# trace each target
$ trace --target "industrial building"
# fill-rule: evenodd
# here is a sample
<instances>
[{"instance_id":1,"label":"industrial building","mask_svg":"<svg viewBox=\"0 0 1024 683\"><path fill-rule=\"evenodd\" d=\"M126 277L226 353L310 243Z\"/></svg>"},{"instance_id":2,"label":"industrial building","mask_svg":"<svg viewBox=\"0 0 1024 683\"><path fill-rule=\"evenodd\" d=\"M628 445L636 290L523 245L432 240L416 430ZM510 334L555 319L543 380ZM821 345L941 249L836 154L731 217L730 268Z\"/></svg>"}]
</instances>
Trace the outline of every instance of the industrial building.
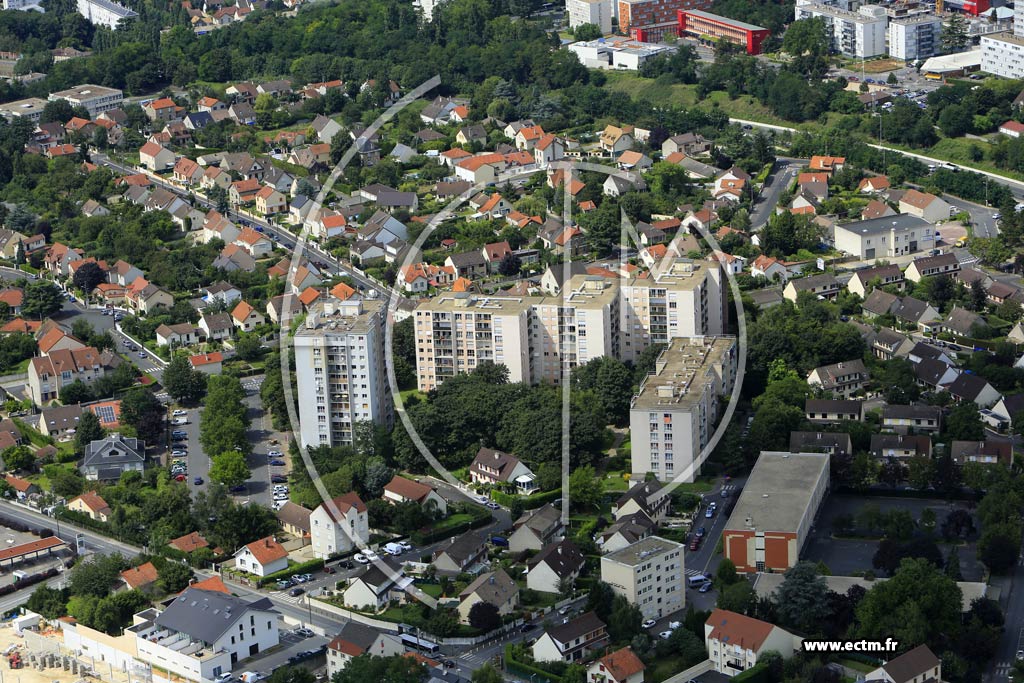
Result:
<instances>
[{"instance_id":1,"label":"industrial building","mask_svg":"<svg viewBox=\"0 0 1024 683\"><path fill-rule=\"evenodd\" d=\"M100 114L121 107L123 100L123 94L121 90L92 84L81 84L65 90L52 93L48 96L49 101L66 100L73 106L81 106L87 110L92 119Z\"/></svg>"},{"instance_id":2,"label":"industrial building","mask_svg":"<svg viewBox=\"0 0 1024 683\"><path fill-rule=\"evenodd\" d=\"M582 64L589 68L613 69L618 70L626 69L636 71L650 58L663 54L675 52L676 48L671 46L631 41L607 41L602 39L591 41L582 41L570 44L568 49L575 54Z\"/></svg>"},{"instance_id":3,"label":"industrial building","mask_svg":"<svg viewBox=\"0 0 1024 683\"><path fill-rule=\"evenodd\" d=\"M703 40L716 41L720 39L742 46L749 55L760 55L762 42L771 34L769 29L739 21L700 10L679 10L677 14L678 32L680 36L691 36Z\"/></svg>"},{"instance_id":4,"label":"industrial building","mask_svg":"<svg viewBox=\"0 0 1024 683\"><path fill-rule=\"evenodd\" d=\"M0 114L9 120L20 118L26 118L34 123L38 123L47 102L39 98L28 98L26 99L0 104Z\"/></svg>"},{"instance_id":5,"label":"industrial building","mask_svg":"<svg viewBox=\"0 0 1024 683\"><path fill-rule=\"evenodd\" d=\"M723 552L735 565L739 572L749 573L770 571L783 572L796 564L815 517L828 489L830 455L820 453L791 453L762 451L723 531Z\"/></svg>"}]
</instances>

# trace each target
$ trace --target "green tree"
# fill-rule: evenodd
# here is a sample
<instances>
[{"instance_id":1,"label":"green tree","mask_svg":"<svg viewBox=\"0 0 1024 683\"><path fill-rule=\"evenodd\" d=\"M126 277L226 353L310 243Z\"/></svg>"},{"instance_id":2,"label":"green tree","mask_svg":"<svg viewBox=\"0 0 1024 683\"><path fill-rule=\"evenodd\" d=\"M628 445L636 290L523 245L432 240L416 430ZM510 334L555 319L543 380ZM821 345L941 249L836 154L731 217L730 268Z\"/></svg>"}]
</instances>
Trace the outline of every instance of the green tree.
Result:
<instances>
[{"instance_id":1,"label":"green tree","mask_svg":"<svg viewBox=\"0 0 1024 683\"><path fill-rule=\"evenodd\" d=\"M571 379L573 389L577 391L593 391L599 401L608 421L614 423L621 423L627 418L632 394L633 377L629 368L622 362L606 356L602 356L572 370Z\"/></svg>"},{"instance_id":2,"label":"green tree","mask_svg":"<svg viewBox=\"0 0 1024 683\"><path fill-rule=\"evenodd\" d=\"M211 480L219 482L230 488L244 483L251 477L251 472L247 464L245 454L234 450L219 453L211 459L211 466L209 470L209 476Z\"/></svg>"},{"instance_id":3,"label":"green tree","mask_svg":"<svg viewBox=\"0 0 1024 683\"><path fill-rule=\"evenodd\" d=\"M259 335L251 332L239 334L235 340L235 349L239 358L246 361L252 361L257 360L263 355L264 351Z\"/></svg>"},{"instance_id":4,"label":"green tree","mask_svg":"<svg viewBox=\"0 0 1024 683\"><path fill-rule=\"evenodd\" d=\"M570 503L580 509L590 509L598 505L602 498L603 490L602 483L591 465L585 465L574 469L569 476L569 491Z\"/></svg>"},{"instance_id":5,"label":"green tree","mask_svg":"<svg viewBox=\"0 0 1024 683\"><path fill-rule=\"evenodd\" d=\"M139 438L151 443L155 442L164 434L166 413L163 406L150 389L143 387L136 387L125 394L121 402L121 421L134 428Z\"/></svg>"},{"instance_id":6,"label":"green tree","mask_svg":"<svg viewBox=\"0 0 1024 683\"><path fill-rule=\"evenodd\" d=\"M786 571L784 580L772 598L781 623L803 631L812 632L820 629L829 615L828 589L824 579L818 572L814 563L803 561Z\"/></svg>"},{"instance_id":7,"label":"green tree","mask_svg":"<svg viewBox=\"0 0 1024 683\"><path fill-rule=\"evenodd\" d=\"M46 585L40 585L33 592L26 603L28 609L48 619L56 619L66 615L67 596L64 590L52 588Z\"/></svg>"},{"instance_id":8,"label":"green tree","mask_svg":"<svg viewBox=\"0 0 1024 683\"><path fill-rule=\"evenodd\" d=\"M904 559L892 578L875 584L867 593L856 609L859 637L870 638L892 637L903 643L955 642L961 627L961 592L954 581L925 559Z\"/></svg>"},{"instance_id":9,"label":"green tree","mask_svg":"<svg viewBox=\"0 0 1024 683\"><path fill-rule=\"evenodd\" d=\"M121 571L128 568L128 561L118 553L90 555L87 559L80 561L68 574L68 587L71 593L76 596L92 596L98 598L102 598L108 595L118 578Z\"/></svg>"},{"instance_id":10,"label":"green tree","mask_svg":"<svg viewBox=\"0 0 1024 683\"><path fill-rule=\"evenodd\" d=\"M590 23L587 23L576 26L573 30L573 34L577 41L589 41L598 39L602 37L602 32L599 26Z\"/></svg>"},{"instance_id":11,"label":"green tree","mask_svg":"<svg viewBox=\"0 0 1024 683\"><path fill-rule=\"evenodd\" d=\"M73 284L82 292L84 296L89 297L98 284L106 281L106 274L100 266L95 262L87 262L77 269L72 278Z\"/></svg>"},{"instance_id":12,"label":"green tree","mask_svg":"<svg viewBox=\"0 0 1024 683\"><path fill-rule=\"evenodd\" d=\"M3 450L0 456L6 469L12 471L27 471L33 468L35 463L35 457L33 453L27 446L21 445L14 445Z\"/></svg>"},{"instance_id":13,"label":"green tree","mask_svg":"<svg viewBox=\"0 0 1024 683\"><path fill-rule=\"evenodd\" d=\"M720 588L734 584L741 580L737 572L735 564L728 558L724 558L720 563L715 575L715 581Z\"/></svg>"},{"instance_id":14,"label":"green tree","mask_svg":"<svg viewBox=\"0 0 1024 683\"><path fill-rule=\"evenodd\" d=\"M887 77L886 81L888 85L898 85L898 80L894 72L890 72Z\"/></svg>"},{"instance_id":15,"label":"green tree","mask_svg":"<svg viewBox=\"0 0 1024 683\"><path fill-rule=\"evenodd\" d=\"M268 680L268 683L314 683L316 679L311 670L305 667L297 666L286 666L275 669Z\"/></svg>"},{"instance_id":16,"label":"green tree","mask_svg":"<svg viewBox=\"0 0 1024 683\"><path fill-rule=\"evenodd\" d=\"M946 435L953 440L984 440L984 427L976 406L968 402L955 405L945 419Z\"/></svg>"},{"instance_id":17,"label":"green tree","mask_svg":"<svg viewBox=\"0 0 1024 683\"><path fill-rule=\"evenodd\" d=\"M96 415L91 410L84 410L76 427L75 440L76 452L83 455L87 446L94 441L103 439L105 435L105 431Z\"/></svg>"},{"instance_id":18,"label":"green tree","mask_svg":"<svg viewBox=\"0 0 1024 683\"><path fill-rule=\"evenodd\" d=\"M952 13L943 26L940 39L943 52L949 53L958 52L963 50L968 46L969 39L966 21L962 15L957 13Z\"/></svg>"},{"instance_id":19,"label":"green tree","mask_svg":"<svg viewBox=\"0 0 1024 683\"><path fill-rule=\"evenodd\" d=\"M624 596L616 595L612 602L611 609L608 619L608 632L612 642L629 642L642 631L643 617L638 607L626 600Z\"/></svg>"},{"instance_id":20,"label":"green tree","mask_svg":"<svg viewBox=\"0 0 1024 683\"><path fill-rule=\"evenodd\" d=\"M498 628L501 624L501 617L497 607L493 604L485 601L481 601L474 604L470 610L469 619L470 625L475 628L484 633L488 633Z\"/></svg>"},{"instance_id":21,"label":"green tree","mask_svg":"<svg viewBox=\"0 0 1024 683\"><path fill-rule=\"evenodd\" d=\"M484 665L477 668L473 671L471 679L473 683L503 683L504 680L500 672L490 663L485 663Z\"/></svg>"},{"instance_id":22,"label":"green tree","mask_svg":"<svg viewBox=\"0 0 1024 683\"><path fill-rule=\"evenodd\" d=\"M986 525L978 542L978 557L988 568L993 574L1002 574L1016 566L1021 548L1021 529L1019 523L1008 521L993 525Z\"/></svg>"},{"instance_id":23,"label":"green tree","mask_svg":"<svg viewBox=\"0 0 1024 683\"><path fill-rule=\"evenodd\" d=\"M186 588L193 576L193 570L186 564L173 561L167 561L159 571L159 577L158 581L160 589L167 594L180 592Z\"/></svg>"},{"instance_id":24,"label":"green tree","mask_svg":"<svg viewBox=\"0 0 1024 683\"><path fill-rule=\"evenodd\" d=\"M64 302L64 297L61 291L56 285L44 280L31 281L25 288L22 307L22 315L27 318L36 318L41 320L52 316L62 309Z\"/></svg>"},{"instance_id":25,"label":"green tree","mask_svg":"<svg viewBox=\"0 0 1024 683\"><path fill-rule=\"evenodd\" d=\"M60 401L65 405L73 405L90 402L93 398L93 391L91 387L80 380L76 380L62 387L60 393Z\"/></svg>"},{"instance_id":26,"label":"green tree","mask_svg":"<svg viewBox=\"0 0 1024 683\"><path fill-rule=\"evenodd\" d=\"M194 403L202 397L206 383L206 375L192 368L191 364L182 353L173 358L164 370L161 381L168 394L177 401L188 404Z\"/></svg>"},{"instance_id":27,"label":"green tree","mask_svg":"<svg viewBox=\"0 0 1024 683\"><path fill-rule=\"evenodd\" d=\"M343 669L334 674L332 678L332 683L366 683L370 681L379 681L383 683L422 683L428 676L428 669L412 658L404 655L395 655L388 657L380 657L364 654L350 660ZM272 681L271 683L285 683Z\"/></svg>"},{"instance_id":28,"label":"green tree","mask_svg":"<svg viewBox=\"0 0 1024 683\"><path fill-rule=\"evenodd\" d=\"M717 606L721 609L732 611L742 614L750 614L757 602L757 597L752 585L747 581L743 580L727 587L720 591L717 601Z\"/></svg>"}]
</instances>

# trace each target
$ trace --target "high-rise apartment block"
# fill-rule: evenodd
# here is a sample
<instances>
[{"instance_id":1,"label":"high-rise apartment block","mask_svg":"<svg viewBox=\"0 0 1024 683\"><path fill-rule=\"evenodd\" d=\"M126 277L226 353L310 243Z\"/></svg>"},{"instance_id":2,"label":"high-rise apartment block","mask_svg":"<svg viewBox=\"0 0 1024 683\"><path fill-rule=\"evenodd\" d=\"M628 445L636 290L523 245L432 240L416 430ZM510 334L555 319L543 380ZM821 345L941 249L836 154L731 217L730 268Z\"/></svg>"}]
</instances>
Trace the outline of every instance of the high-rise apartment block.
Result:
<instances>
[{"instance_id":1,"label":"high-rise apartment block","mask_svg":"<svg viewBox=\"0 0 1024 683\"><path fill-rule=\"evenodd\" d=\"M888 51L890 56L896 59L907 60L923 60L938 54L940 46L940 37L942 29L942 19L934 14L926 13L920 13L890 19L888 29Z\"/></svg>"},{"instance_id":2,"label":"high-rise apartment block","mask_svg":"<svg viewBox=\"0 0 1024 683\"><path fill-rule=\"evenodd\" d=\"M612 33L612 20L614 11L612 0L567 0L566 5L570 29L586 24L593 24L599 27L602 33L606 35Z\"/></svg>"},{"instance_id":3,"label":"high-rise apartment block","mask_svg":"<svg viewBox=\"0 0 1024 683\"><path fill-rule=\"evenodd\" d=\"M738 362L737 340L733 337L703 337L672 340L657 359L654 371L642 382L639 392L633 399L630 412L632 479L641 481L648 473L660 480L672 480L678 477L692 483L703 462L698 460L702 449L708 444L723 406L723 398L734 391Z\"/></svg>"},{"instance_id":4,"label":"high-rise apartment block","mask_svg":"<svg viewBox=\"0 0 1024 683\"><path fill-rule=\"evenodd\" d=\"M352 444L354 426L361 421L369 421L390 427L393 422L393 402L386 374L384 334L386 310L384 302L352 299L342 302L325 302L315 306L308 312L305 322L294 334L294 347L301 439L306 446Z\"/></svg>"},{"instance_id":5,"label":"high-rise apartment block","mask_svg":"<svg viewBox=\"0 0 1024 683\"><path fill-rule=\"evenodd\" d=\"M847 57L868 58L886 54L887 14L881 5L863 5L855 13L826 3L806 0L798 0L795 9L795 20L821 17L825 20L832 49Z\"/></svg>"},{"instance_id":6,"label":"high-rise apartment block","mask_svg":"<svg viewBox=\"0 0 1024 683\"><path fill-rule=\"evenodd\" d=\"M608 584L615 594L624 596L630 603L638 607L644 619L657 619L685 608L684 567L683 545L667 539L652 536L601 557L601 580Z\"/></svg>"},{"instance_id":7,"label":"high-rise apartment block","mask_svg":"<svg viewBox=\"0 0 1024 683\"><path fill-rule=\"evenodd\" d=\"M507 366L510 382L559 383L563 372L602 356L632 361L648 346L680 337L718 335L724 333L723 275L717 263L678 259L653 277L618 280L582 275L572 277L559 296L485 296L466 293L449 293L421 302L414 313L419 388L427 392L455 374L470 372L483 360Z\"/></svg>"}]
</instances>

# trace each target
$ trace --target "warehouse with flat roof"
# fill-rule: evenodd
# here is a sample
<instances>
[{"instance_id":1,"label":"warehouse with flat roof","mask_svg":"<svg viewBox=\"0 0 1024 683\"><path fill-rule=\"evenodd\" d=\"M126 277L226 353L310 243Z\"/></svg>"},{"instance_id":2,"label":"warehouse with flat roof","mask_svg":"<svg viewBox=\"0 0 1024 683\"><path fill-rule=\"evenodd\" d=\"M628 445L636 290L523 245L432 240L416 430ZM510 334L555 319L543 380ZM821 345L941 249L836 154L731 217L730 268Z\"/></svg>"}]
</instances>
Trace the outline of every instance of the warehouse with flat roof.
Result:
<instances>
[{"instance_id":1,"label":"warehouse with flat roof","mask_svg":"<svg viewBox=\"0 0 1024 683\"><path fill-rule=\"evenodd\" d=\"M738 571L746 573L785 571L796 564L814 519L828 491L830 455L821 453L794 453L762 451L723 531L723 549L725 557L733 561Z\"/></svg>"}]
</instances>

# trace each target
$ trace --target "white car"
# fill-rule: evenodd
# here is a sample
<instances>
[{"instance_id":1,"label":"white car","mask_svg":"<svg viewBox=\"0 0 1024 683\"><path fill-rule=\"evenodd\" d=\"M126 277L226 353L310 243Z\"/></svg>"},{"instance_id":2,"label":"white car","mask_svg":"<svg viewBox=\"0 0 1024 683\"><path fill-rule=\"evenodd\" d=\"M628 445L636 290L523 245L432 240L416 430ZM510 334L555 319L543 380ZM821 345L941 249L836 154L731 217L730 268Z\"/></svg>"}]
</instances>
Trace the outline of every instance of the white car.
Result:
<instances>
[{"instance_id":1,"label":"white car","mask_svg":"<svg viewBox=\"0 0 1024 683\"><path fill-rule=\"evenodd\" d=\"M674 631L668 630L667 630L660 633L659 637L664 640L668 640L672 635Z\"/></svg>"},{"instance_id":2,"label":"white car","mask_svg":"<svg viewBox=\"0 0 1024 683\"><path fill-rule=\"evenodd\" d=\"M647 629L652 628L656 623L656 621L652 619L647 619L649 620L645 620L642 624L642 628Z\"/></svg>"},{"instance_id":3,"label":"white car","mask_svg":"<svg viewBox=\"0 0 1024 683\"><path fill-rule=\"evenodd\" d=\"M277 511L281 509L287 501L285 500L276 500L272 503L271 508L272 510Z\"/></svg>"},{"instance_id":4,"label":"white car","mask_svg":"<svg viewBox=\"0 0 1024 683\"><path fill-rule=\"evenodd\" d=\"M353 559L357 562L361 564L367 564L371 561L362 553L357 553Z\"/></svg>"},{"instance_id":5,"label":"white car","mask_svg":"<svg viewBox=\"0 0 1024 683\"><path fill-rule=\"evenodd\" d=\"M172 419L172 425L177 426L188 425L188 418L179 418Z\"/></svg>"},{"instance_id":6,"label":"white car","mask_svg":"<svg viewBox=\"0 0 1024 683\"><path fill-rule=\"evenodd\" d=\"M408 552L414 549L413 545L407 541L399 541L398 544L402 547L404 551Z\"/></svg>"},{"instance_id":7,"label":"white car","mask_svg":"<svg viewBox=\"0 0 1024 683\"><path fill-rule=\"evenodd\" d=\"M268 457L279 457L284 456L282 452L278 450L271 450L267 452Z\"/></svg>"},{"instance_id":8,"label":"white car","mask_svg":"<svg viewBox=\"0 0 1024 683\"><path fill-rule=\"evenodd\" d=\"M674 630L680 628L683 624L679 621L673 621L669 623L669 627L667 627L671 630Z\"/></svg>"},{"instance_id":9,"label":"white car","mask_svg":"<svg viewBox=\"0 0 1024 683\"><path fill-rule=\"evenodd\" d=\"M273 496L274 501L287 501L289 497L288 493L282 492L276 492Z\"/></svg>"},{"instance_id":10,"label":"white car","mask_svg":"<svg viewBox=\"0 0 1024 683\"><path fill-rule=\"evenodd\" d=\"M379 559L379 556L373 551L368 549L364 550L362 554L370 561L375 561Z\"/></svg>"},{"instance_id":11,"label":"white car","mask_svg":"<svg viewBox=\"0 0 1024 683\"><path fill-rule=\"evenodd\" d=\"M188 411L183 409L175 409L172 414L172 415L176 417L181 416L186 416L188 415Z\"/></svg>"}]
</instances>

